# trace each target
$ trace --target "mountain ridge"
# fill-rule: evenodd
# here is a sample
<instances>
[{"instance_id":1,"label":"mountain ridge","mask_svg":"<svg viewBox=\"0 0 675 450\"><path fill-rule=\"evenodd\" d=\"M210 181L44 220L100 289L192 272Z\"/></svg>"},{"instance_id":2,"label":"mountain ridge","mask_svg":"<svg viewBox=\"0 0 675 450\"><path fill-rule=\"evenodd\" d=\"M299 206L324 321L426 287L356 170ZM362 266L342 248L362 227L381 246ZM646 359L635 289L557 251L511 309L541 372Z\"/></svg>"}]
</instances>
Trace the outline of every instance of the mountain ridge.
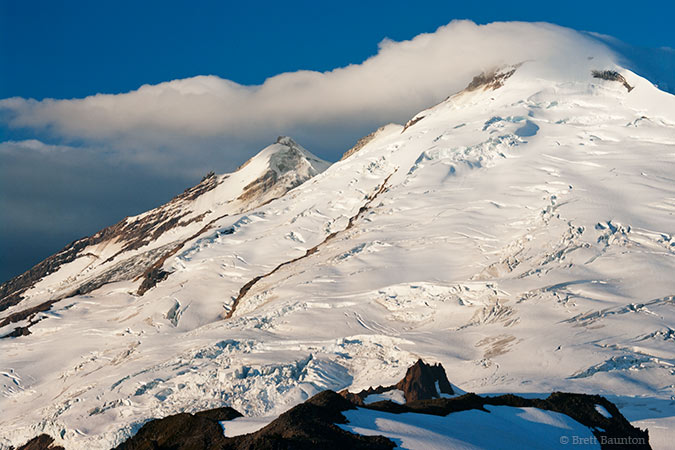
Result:
<instances>
[{"instance_id":1,"label":"mountain ridge","mask_svg":"<svg viewBox=\"0 0 675 450\"><path fill-rule=\"evenodd\" d=\"M76 295L84 295L108 283L128 279L143 279L137 293L141 295L169 273L161 271L161 266L166 259L176 253L188 241L207 231L216 221L230 214L254 208L270 201L326 169L329 164L311 154L288 137L279 137L276 143L262 150L243 165L233 174L217 175L209 173L196 185L177 195L165 204L141 214L124 218L119 222L92 235L73 242L27 271L0 285L0 312L19 304L22 300L22 295L45 277L59 270L63 266L85 256L97 260L107 257L103 264L115 262L120 255L147 247L173 230L187 227L192 224L203 224L195 231L184 230L182 237L173 239L159 247L147 249L139 255L125 258L95 278L75 284L75 279L69 282L75 286L44 303L33 305L25 311L16 311L0 319L0 328L39 312L48 310L54 302ZM229 199L221 194L216 203L206 200L206 207L197 203L205 203L203 197L225 183L233 175L239 175L240 180L235 180L235 195ZM92 247L101 246L105 247L111 244L117 246L114 253L96 254ZM211 211L224 203L235 202L234 208L225 208L227 212ZM28 333L28 328L20 327L18 333ZM84 270L90 270L91 262ZM241 185L241 193L236 191Z\"/></svg>"}]
</instances>

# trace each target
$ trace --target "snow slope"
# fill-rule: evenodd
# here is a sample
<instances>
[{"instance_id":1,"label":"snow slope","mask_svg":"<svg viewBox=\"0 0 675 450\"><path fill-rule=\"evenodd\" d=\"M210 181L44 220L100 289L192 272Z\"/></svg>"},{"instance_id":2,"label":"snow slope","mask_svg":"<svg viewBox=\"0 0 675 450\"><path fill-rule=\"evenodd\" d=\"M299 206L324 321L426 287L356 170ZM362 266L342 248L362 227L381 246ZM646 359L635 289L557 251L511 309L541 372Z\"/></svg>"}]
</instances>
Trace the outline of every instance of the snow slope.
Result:
<instances>
[{"instance_id":1,"label":"snow slope","mask_svg":"<svg viewBox=\"0 0 675 450\"><path fill-rule=\"evenodd\" d=\"M345 412L349 425L340 425L345 430L364 435L382 435L395 441L399 448L436 450L453 449L471 450L520 448L525 449L565 449L571 441L570 436L577 439L576 443L585 442L584 449L599 449L600 445L589 429L563 414L534 408L516 408L504 406L486 406L487 412L476 410L457 412L444 417L411 413L395 414L364 409L359 409Z\"/></svg>"},{"instance_id":2,"label":"snow slope","mask_svg":"<svg viewBox=\"0 0 675 450\"><path fill-rule=\"evenodd\" d=\"M253 209L283 195L288 191L326 169L330 164L319 159L287 137L279 137L276 143L267 147L233 173L216 176L211 172L196 186L185 191L166 204L142 214L126 218L117 224L73 243L30 271L0 286L0 311L7 309L6 316L31 308L78 294L85 294L108 283L126 280L141 279L140 295L154 284L152 269L160 268L165 259L176 254L185 242L208 231L216 220Z\"/></svg>"},{"instance_id":3,"label":"snow slope","mask_svg":"<svg viewBox=\"0 0 675 450\"><path fill-rule=\"evenodd\" d=\"M592 59L581 58L574 76L531 61L476 78L470 88L415 116L408 124L384 126L355 152L281 197L243 214L232 208L164 261L161 270L171 274L139 296L140 280L122 280L56 302L27 336L0 340L2 449L45 431L70 448L108 448L124 440L149 418L227 404L250 416L273 416L325 388L357 390L396 381L404 369L419 358L444 364L451 382L464 390L481 393L514 392L537 395L557 390L606 394L638 426L649 426L654 448L664 448L675 427L675 330L675 219L675 99L632 72L616 67L596 67ZM40 303L66 275L65 266L27 292L29 302ZM592 77L595 70L618 70L629 84ZM407 440L414 424L396 423L389 428ZM353 427L373 430L372 418L354 417ZM486 444L454 438L472 448ZM558 416L532 420L554 423ZM214 189L211 203L221 195Z\"/></svg>"}]
</instances>

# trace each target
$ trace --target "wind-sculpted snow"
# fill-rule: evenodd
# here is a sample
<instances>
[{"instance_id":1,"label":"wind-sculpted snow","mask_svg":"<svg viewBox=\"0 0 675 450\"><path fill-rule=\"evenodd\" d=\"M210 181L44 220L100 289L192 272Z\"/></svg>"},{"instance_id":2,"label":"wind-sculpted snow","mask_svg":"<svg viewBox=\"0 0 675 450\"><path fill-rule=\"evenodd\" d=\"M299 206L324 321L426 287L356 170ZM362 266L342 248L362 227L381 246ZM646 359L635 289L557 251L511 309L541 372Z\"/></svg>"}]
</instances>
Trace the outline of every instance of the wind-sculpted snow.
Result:
<instances>
[{"instance_id":1,"label":"wind-sculpted snow","mask_svg":"<svg viewBox=\"0 0 675 450\"><path fill-rule=\"evenodd\" d=\"M527 61L495 88L465 90L416 115L409 126L387 125L357 145L358 150L277 199L246 212L237 206L166 258L158 268L170 275L141 296L136 295L140 280L114 278L90 293L55 301L27 335L0 340L1 446L21 444L44 430L68 448L111 448L135 432L146 419L228 405L250 416L275 415L325 389L358 391L373 386L395 384L403 370L419 358L442 363L454 383L469 391L484 393L513 392L533 395L556 390L610 395L638 426L649 427L652 443L667 443L675 428L673 335L675 282L674 220L675 208L675 99L634 74L617 67L589 67L585 80L560 77ZM73 265L52 285L49 276L28 293L27 305L41 304L81 279L82 267ZM256 159L242 168L257 176L237 181L238 193L270 170L269 159L258 168ZM620 82L594 78L590 70L616 70L633 89L629 92ZM194 200L217 206L220 185ZM155 249L174 241L157 240Z\"/></svg>"}]
</instances>

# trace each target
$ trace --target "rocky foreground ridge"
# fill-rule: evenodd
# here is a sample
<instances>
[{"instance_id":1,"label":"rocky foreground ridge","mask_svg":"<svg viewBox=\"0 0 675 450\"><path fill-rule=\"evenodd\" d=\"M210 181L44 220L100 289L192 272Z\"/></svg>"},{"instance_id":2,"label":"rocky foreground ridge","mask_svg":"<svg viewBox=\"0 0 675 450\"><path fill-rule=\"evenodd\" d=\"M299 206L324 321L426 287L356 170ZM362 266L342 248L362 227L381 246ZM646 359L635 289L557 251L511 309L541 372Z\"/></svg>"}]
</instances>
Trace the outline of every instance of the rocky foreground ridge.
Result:
<instances>
[{"instance_id":1,"label":"rocky foreground ridge","mask_svg":"<svg viewBox=\"0 0 675 450\"><path fill-rule=\"evenodd\" d=\"M445 416L463 411L478 410L489 412L486 406L504 406L518 408L532 408L564 414L590 429L602 449L650 449L648 431L634 427L628 422L613 403L601 396L595 395L554 392L546 398L525 398L517 395L481 396L472 393L456 394L441 364L429 365L420 359L408 369L404 378L393 386L372 388L356 393L325 390L282 414L268 425L255 432L227 438L220 423L243 417L236 409L224 407L202 411L193 414L181 413L150 421L143 425L135 435L114 450L165 450L294 449L394 449L398 444L383 436L368 436L348 432L338 425L349 423L343 412L360 408L396 414L408 413L424 415ZM54 445L52 437L42 433L17 450L63 450L61 446ZM389 400L366 403L367 396L388 393L396 390L401 391L406 401L402 404Z\"/></svg>"}]
</instances>

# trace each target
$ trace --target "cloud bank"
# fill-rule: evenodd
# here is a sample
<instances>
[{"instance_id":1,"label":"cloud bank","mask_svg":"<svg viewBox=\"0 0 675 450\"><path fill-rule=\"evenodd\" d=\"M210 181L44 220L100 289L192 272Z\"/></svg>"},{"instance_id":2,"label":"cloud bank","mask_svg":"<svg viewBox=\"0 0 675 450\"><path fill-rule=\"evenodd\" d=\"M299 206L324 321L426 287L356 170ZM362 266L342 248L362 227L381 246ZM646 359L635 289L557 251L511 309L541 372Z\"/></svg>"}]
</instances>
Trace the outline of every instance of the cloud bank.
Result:
<instances>
[{"instance_id":1,"label":"cloud bank","mask_svg":"<svg viewBox=\"0 0 675 450\"><path fill-rule=\"evenodd\" d=\"M280 135L289 135L323 159L335 160L359 138L388 122L403 123L420 111L464 88L473 76L501 65L527 61L540 63L539 68L555 76L588 78L589 56L596 68L616 59L611 50L596 37L546 23L495 23L481 26L468 21L455 21L430 33L403 42L381 41L377 54L360 63L326 72L300 71L273 76L260 85L246 86L214 76L202 76L143 86L134 91L117 95L99 94L80 99L42 100L15 98L0 100L0 131L15 140L0 142L0 208L11 213L0 216L0 278L6 279L26 269L76 238L158 205L194 183L210 169L222 173L233 169Z\"/></svg>"},{"instance_id":2,"label":"cloud bank","mask_svg":"<svg viewBox=\"0 0 675 450\"><path fill-rule=\"evenodd\" d=\"M268 79L262 85L246 86L214 76L200 76L141 87L137 90L119 95L98 94L81 99L36 101L31 99L11 98L0 101L0 115L9 127L42 130L52 137L100 142L122 142L145 146L167 146L179 138L214 138L247 141L261 134L306 134L312 130L348 129L364 123L374 126L393 121L403 121L413 114L463 88L474 75L503 64L532 60L546 63L552 69L568 72L583 65L587 57L612 59L612 51L591 37L568 29L545 23L500 23L477 25L469 21L454 21L432 33L422 34L408 41L398 42L385 40L380 43L378 53L364 62L326 72L300 71L281 74Z\"/></svg>"}]
</instances>

